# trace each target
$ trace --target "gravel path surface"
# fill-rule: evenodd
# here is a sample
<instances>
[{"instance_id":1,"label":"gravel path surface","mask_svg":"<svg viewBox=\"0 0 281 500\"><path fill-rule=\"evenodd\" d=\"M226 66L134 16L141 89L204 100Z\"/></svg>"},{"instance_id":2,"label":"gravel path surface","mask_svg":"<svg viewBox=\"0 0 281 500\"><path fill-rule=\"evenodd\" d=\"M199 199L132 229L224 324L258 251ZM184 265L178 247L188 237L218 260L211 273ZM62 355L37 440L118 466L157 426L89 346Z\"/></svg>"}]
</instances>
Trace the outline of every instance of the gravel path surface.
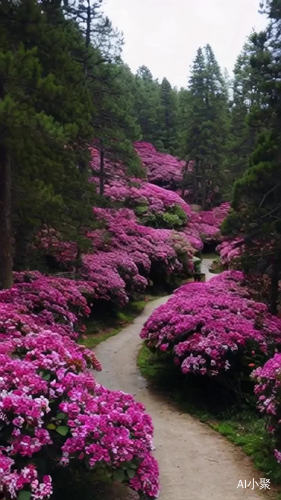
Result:
<instances>
[{"instance_id":1,"label":"gravel path surface","mask_svg":"<svg viewBox=\"0 0 281 500\"><path fill-rule=\"evenodd\" d=\"M179 411L165 399L148 388L146 380L139 373L136 362L137 355L141 345L139 334L144 323L155 308L167 301L169 297L163 297L148 304L142 314L130 325L125 328L116 336L110 338L98 346L95 351L103 366L103 371L95 375L98 381L113 390L121 390L132 394L144 404L153 421L155 432L154 442L155 446L155 456L159 462L161 490L159 500L257 500L263 498L277 498L273 492L263 493L256 486L254 490L237 488L239 480L250 482L254 478L259 482L261 474L254 469L250 461L241 450L230 443L223 437L196 419ZM131 493L127 493L117 488L114 493L110 492L102 496L102 500L127 500L136 497ZM204 259L202 269L207 279L212 276L208 269L212 259Z\"/></svg>"}]
</instances>

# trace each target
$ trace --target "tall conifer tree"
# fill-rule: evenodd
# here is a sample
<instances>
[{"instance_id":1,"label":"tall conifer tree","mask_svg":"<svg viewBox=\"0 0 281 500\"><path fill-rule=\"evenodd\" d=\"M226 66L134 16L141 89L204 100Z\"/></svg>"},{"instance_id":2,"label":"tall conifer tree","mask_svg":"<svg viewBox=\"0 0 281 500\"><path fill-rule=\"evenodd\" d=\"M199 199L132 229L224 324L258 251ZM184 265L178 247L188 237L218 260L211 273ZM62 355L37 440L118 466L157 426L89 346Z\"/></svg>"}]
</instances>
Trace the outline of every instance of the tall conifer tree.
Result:
<instances>
[{"instance_id":1,"label":"tall conifer tree","mask_svg":"<svg viewBox=\"0 0 281 500\"><path fill-rule=\"evenodd\" d=\"M205 208L220 201L223 183L225 160L225 147L228 130L228 103L226 85L211 47L207 45L203 50L199 47L193 66L189 84L189 117L186 126L186 157L194 162L194 168L189 180L191 190L193 194L193 201Z\"/></svg>"},{"instance_id":2,"label":"tall conifer tree","mask_svg":"<svg viewBox=\"0 0 281 500\"><path fill-rule=\"evenodd\" d=\"M178 118L177 107L177 95L175 90L171 86L168 80L164 78L161 83L160 90L160 94L162 110L162 140L165 150L170 153L175 153L177 148L177 122Z\"/></svg>"},{"instance_id":3,"label":"tall conifer tree","mask_svg":"<svg viewBox=\"0 0 281 500\"><path fill-rule=\"evenodd\" d=\"M265 6L271 22L265 32L253 34L251 38L252 43L251 72L254 92L258 95L259 106L255 106L251 114L251 120L260 126L261 131L255 151L251 158L250 167L236 184L234 189L233 206L233 211L226 221L224 229L227 234L243 234L246 244L246 257L244 261L245 269L252 272L259 270L262 274L266 273L271 276L271 295L270 299L272 312L276 314L278 301L279 285L281 274L281 133L281 43L280 39L281 27L281 9L280 2L272 0L267 2Z\"/></svg>"},{"instance_id":4,"label":"tall conifer tree","mask_svg":"<svg viewBox=\"0 0 281 500\"><path fill-rule=\"evenodd\" d=\"M71 208L73 182L75 178L81 190L87 189L86 175L80 176L79 167L83 157L87 154L87 144L93 133L90 122L91 100L84 82L83 67L79 60L83 53L83 40L77 28L69 21L65 20L59 4L54 2L44 2L40 4L34 0L15 2L0 1L1 26L0 43L0 78L1 82L0 97L0 121L1 125L0 154L1 185L0 196L0 222L2 227L0 249L0 279L2 287L9 287L12 282L12 267L14 254L19 265L23 265L28 244L33 234L43 223L47 223L66 227L75 223Z\"/></svg>"}]
</instances>

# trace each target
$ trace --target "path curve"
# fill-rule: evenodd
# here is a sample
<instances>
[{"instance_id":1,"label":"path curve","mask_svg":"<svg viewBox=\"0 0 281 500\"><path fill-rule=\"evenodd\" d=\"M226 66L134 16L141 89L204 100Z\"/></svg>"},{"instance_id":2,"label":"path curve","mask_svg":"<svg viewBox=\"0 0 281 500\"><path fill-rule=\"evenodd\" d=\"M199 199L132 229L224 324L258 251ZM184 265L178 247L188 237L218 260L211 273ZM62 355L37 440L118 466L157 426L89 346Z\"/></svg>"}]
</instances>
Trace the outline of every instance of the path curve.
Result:
<instances>
[{"instance_id":1,"label":"path curve","mask_svg":"<svg viewBox=\"0 0 281 500\"><path fill-rule=\"evenodd\" d=\"M156 448L154 453L159 463L161 488L159 500L260 500L264 498L273 498L272 494L262 494L259 489L237 489L239 480L259 480L261 473L255 471L249 458L245 456L243 452L207 426L191 416L180 412L167 400L151 391L147 386L147 382L139 373L136 361L138 352L141 346L139 334L144 323L156 307L166 302L169 297L163 297L147 304L142 314L135 319L133 323L125 328L116 336L110 338L98 346L95 351L103 366L103 371L96 375L97 380L110 389L119 390L133 394L137 400L144 404L153 421L155 431L154 442ZM206 273L207 280L213 275L207 271L212 259L204 259L201 271ZM113 500L124 498L121 494L116 492ZM130 493L127 498L132 498Z\"/></svg>"}]
</instances>

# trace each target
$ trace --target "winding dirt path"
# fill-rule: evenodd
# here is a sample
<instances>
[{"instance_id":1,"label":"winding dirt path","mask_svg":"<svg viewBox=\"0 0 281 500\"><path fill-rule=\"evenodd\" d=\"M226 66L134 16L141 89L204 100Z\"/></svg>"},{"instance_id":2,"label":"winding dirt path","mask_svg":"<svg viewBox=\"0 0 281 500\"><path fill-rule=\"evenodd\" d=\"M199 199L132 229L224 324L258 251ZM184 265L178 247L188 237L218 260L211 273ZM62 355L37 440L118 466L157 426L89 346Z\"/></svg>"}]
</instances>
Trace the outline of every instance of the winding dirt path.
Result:
<instances>
[{"instance_id":1,"label":"winding dirt path","mask_svg":"<svg viewBox=\"0 0 281 500\"><path fill-rule=\"evenodd\" d=\"M168 297L164 297L147 304L143 312L132 324L125 328L116 336L108 339L96 348L96 353L103 366L103 371L96 375L99 382L114 390L121 390L132 394L145 405L147 412L151 415L155 430L154 444L156 448L155 455L159 462L161 490L159 500L257 500L263 498L275 498L273 491L263 494L256 486L254 490L237 488L239 480L250 482L254 477L258 482L261 474L254 469L250 461L241 450L230 443L220 435L196 419L179 411L165 399L151 391L147 386L147 382L139 373L136 362L137 355L141 345L139 333L144 323L155 308L167 301ZM205 259L202 266L202 272L206 273L209 279L212 275L207 271L212 259ZM126 498L116 490L113 496L114 500L126 500L134 496L130 493Z\"/></svg>"}]
</instances>

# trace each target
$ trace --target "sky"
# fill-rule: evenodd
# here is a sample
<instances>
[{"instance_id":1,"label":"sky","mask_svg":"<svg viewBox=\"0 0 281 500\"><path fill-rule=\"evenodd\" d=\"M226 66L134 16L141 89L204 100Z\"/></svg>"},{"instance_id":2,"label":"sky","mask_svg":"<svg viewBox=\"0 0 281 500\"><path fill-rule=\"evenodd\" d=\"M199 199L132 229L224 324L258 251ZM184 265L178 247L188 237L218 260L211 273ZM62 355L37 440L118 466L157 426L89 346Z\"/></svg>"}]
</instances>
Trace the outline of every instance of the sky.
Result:
<instances>
[{"instance_id":1,"label":"sky","mask_svg":"<svg viewBox=\"0 0 281 500\"><path fill-rule=\"evenodd\" d=\"M163 77L167 77L172 86L186 87L191 65L199 46L203 46L209 43L213 49L221 69L226 68L231 75L236 59L253 27L257 30L263 29L267 23L266 16L258 13L259 0L104 0L103 5L104 12L111 20L114 26L123 32L125 41L123 52L123 59L134 73L140 65L145 65L150 69L154 77L161 81Z\"/></svg>"}]
</instances>

